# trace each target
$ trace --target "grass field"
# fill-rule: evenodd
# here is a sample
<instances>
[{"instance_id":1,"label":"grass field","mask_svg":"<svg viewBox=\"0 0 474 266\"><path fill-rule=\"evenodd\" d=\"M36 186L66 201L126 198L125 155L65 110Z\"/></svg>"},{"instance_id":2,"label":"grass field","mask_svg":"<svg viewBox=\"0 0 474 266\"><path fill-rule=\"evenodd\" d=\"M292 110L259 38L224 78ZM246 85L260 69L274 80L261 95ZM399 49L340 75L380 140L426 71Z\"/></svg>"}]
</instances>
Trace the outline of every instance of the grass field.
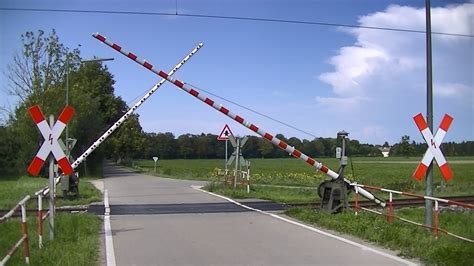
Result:
<instances>
[{"instance_id":1,"label":"grass field","mask_svg":"<svg viewBox=\"0 0 474 266\"><path fill-rule=\"evenodd\" d=\"M86 214L71 214L57 213L55 220L55 224L56 228L54 241L48 241L48 230L47 222L43 224L44 230L44 248L40 250L38 247L37 226L36 213L28 213L28 226L31 265L97 265L98 261L99 239L98 235L101 227L101 222L99 218L94 215ZM44 178L22 176L15 178L4 178L0 179L0 208L5 209L9 209L15 206L24 196L32 194L47 185L48 180ZM13 218L4 223L0 224L0 257L2 258L7 252L21 237L21 224L19 218ZM89 204L101 200L101 194L86 178L82 178L80 184L80 197L74 200L63 200L60 196L56 202L56 206ZM24 264L22 247L21 247L10 260L6 265L20 265ZM36 208L37 203L36 197L28 202L27 208ZM47 208L47 200L43 200L43 208Z\"/></svg>"},{"instance_id":2,"label":"grass field","mask_svg":"<svg viewBox=\"0 0 474 266\"><path fill-rule=\"evenodd\" d=\"M392 189L419 193L423 193L425 186L423 182L418 182L411 176L421 158L408 158L398 157L386 158L376 157L370 158L354 157L347 167L345 173L351 180L363 184L386 187ZM318 186L320 182L328 178L323 174L316 171L300 160L292 158L285 159L250 159L251 165L251 182L255 184L302 186ZM449 161L454 174L454 179L443 187L443 183L439 170L435 165L434 173L434 191L436 195L463 195L472 194L474 190L474 157L449 157ZM223 168L224 160L158 160L156 175L184 179L213 180L213 174L216 168ZM140 171L154 176L154 160L139 160L134 162L134 167ZM322 162L335 171L338 169L338 160L331 158L322 158Z\"/></svg>"}]
</instances>

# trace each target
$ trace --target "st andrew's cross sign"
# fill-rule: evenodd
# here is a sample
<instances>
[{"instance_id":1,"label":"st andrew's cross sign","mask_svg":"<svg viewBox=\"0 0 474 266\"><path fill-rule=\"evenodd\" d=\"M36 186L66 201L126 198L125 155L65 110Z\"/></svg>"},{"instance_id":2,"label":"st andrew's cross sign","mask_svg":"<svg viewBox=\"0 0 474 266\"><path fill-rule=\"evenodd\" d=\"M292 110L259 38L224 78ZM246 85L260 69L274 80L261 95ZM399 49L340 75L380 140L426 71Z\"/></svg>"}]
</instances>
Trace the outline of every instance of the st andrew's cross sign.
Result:
<instances>
[{"instance_id":1,"label":"st andrew's cross sign","mask_svg":"<svg viewBox=\"0 0 474 266\"><path fill-rule=\"evenodd\" d=\"M440 148L441 143L449 128L453 120L453 118L446 113L443 118L439 127L434 137L425 120L422 114L420 113L413 117L413 118L418 128L428 145L428 148L413 175L418 181L422 180L427 170L433 159L435 159L440 169L443 178L447 181L452 180L453 174Z\"/></svg>"},{"instance_id":2,"label":"st andrew's cross sign","mask_svg":"<svg viewBox=\"0 0 474 266\"><path fill-rule=\"evenodd\" d=\"M66 106L58 117L58 121L51 128L45 119L38 105L36 105L29 108L29 112L32 119L36 124L42 135L45 140L28 168L28 172L34 176L38 175L45 161L51 152L57 161L59 166L65 175L69 175L73 173L73 170L64 152L59 144L58 140L67 123L69 122L74 114L74 110L71 106Z\"/></svg>"}]
</instances>

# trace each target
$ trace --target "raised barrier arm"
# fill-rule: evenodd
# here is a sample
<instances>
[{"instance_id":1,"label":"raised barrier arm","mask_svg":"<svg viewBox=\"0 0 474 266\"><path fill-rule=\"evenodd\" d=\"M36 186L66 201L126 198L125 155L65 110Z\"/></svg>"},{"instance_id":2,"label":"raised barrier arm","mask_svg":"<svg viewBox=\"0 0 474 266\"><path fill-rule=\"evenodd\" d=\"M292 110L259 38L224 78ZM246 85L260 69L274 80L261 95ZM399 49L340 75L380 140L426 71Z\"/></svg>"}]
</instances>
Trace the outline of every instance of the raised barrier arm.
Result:
<instances>
[{"instance_id":1,"label":"raised barrier arm","mask_svg":"<svg viewBox=\"0 0 474 266\"><path fill-rule=\"evenodd\" d=\"M240 116L233 113L222 105L217 103L196 89L181 81L173 78L164 72L153 67L153 65L139 58L134 54L127 51L117 44L109 40L98 33L94 33L92 36L119 52L153 72L163 78L172 83L179 88L183 90L222 113L246 127L258 134L291 155L304 161L311 166L327 175L333 179L337 179L339 175L321 163L303 153L297 149L289 145L283 141L270 134L253 124L247 121ZM374 201L384 207L385 203L363 188L358 188L359 193L368 199ZM350 185L352 183L348 179L344 178L345 182Z\"/></svg>"},{"instance_id":2,"label":"raised barrier arm","mask_svg":"<svg viewBox=\"0 0 474 266\"><path fill-rule=\"evenodd\" d=\"M115 123L103 134L99 138L72 164L72 168L74 169L87 158L90 154L116 130L129 116L159 88L162 84L166 82L166 79L163 79L158 83L151 89L131 108ZM204 44L200 43L183 59L167 74L168 76L172 75L192 57ZM142 64L148 64L147 62L141 61Z\"/></svg>"}]
</instances>

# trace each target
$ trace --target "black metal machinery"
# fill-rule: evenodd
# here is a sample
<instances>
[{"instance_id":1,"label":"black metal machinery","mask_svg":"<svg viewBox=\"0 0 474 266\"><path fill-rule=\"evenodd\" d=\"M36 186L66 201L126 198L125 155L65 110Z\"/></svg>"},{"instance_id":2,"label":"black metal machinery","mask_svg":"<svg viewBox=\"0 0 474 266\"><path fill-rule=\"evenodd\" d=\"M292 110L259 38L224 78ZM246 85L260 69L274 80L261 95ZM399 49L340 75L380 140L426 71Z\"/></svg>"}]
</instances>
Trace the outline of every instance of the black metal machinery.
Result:
<instances>
[{"instance_id":1,"label":"black metal machinery","mask_svg":"<svg viewBox=\"0 0 474 266\"><path fill-rule=\"evenodd\" d=\"M336 151L336 156L340 161L340 166L338 172L339 175L337 179L333 179L325 181L320 184L318 188L318 194L321 199L321 208L326 211L330 213L339 213L344 209L348 207L348 195L350 191L351 191L346 182L344 182L344 169L347 164L348 160L346 154L346 139L350 133L343 131L337 133L337 140L341 139L342 144L342 148L337 146Z\"/></svg>"},{"instance_id":2,"label":"black metal machinery","mask_svg":"<svg viewBox=\"0 0 474 266\"><path fill-rule=\"evenodd\" d=\"M71 199L79 197L79 173L77 172L72 173L74 174L68 175L63 175L61 179L61 187L63 194L63 198L66 199Z\"/></svg>"}]
</instances>

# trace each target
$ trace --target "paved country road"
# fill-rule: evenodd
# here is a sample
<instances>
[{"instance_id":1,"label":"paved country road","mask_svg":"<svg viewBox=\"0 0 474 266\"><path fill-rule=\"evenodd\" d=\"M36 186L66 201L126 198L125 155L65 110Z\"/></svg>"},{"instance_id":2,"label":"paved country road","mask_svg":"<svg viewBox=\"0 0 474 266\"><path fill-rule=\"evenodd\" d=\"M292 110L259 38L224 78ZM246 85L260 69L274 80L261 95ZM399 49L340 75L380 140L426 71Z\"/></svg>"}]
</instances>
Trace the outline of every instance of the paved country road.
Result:
<instances>
[{"instance_id":1,"label":"paved country road","mask_svg":"<svg viewBox=\"0 0 474 266\"><path fill-rule=\"evenodd\" d=\"M107 191L111 208L110 219L116 265L385 265L405 265L411 262L398 258L389 252L358 241L360 244L331 237L265 214L245 209L231 203L225 199L195 189L190 186L205 185L200 181L186 181L155 177L134 173L122 168L108 164L104 170L104 187ZM181 205L185 211L177 211Z\"/></svg>"}]
</instances>

